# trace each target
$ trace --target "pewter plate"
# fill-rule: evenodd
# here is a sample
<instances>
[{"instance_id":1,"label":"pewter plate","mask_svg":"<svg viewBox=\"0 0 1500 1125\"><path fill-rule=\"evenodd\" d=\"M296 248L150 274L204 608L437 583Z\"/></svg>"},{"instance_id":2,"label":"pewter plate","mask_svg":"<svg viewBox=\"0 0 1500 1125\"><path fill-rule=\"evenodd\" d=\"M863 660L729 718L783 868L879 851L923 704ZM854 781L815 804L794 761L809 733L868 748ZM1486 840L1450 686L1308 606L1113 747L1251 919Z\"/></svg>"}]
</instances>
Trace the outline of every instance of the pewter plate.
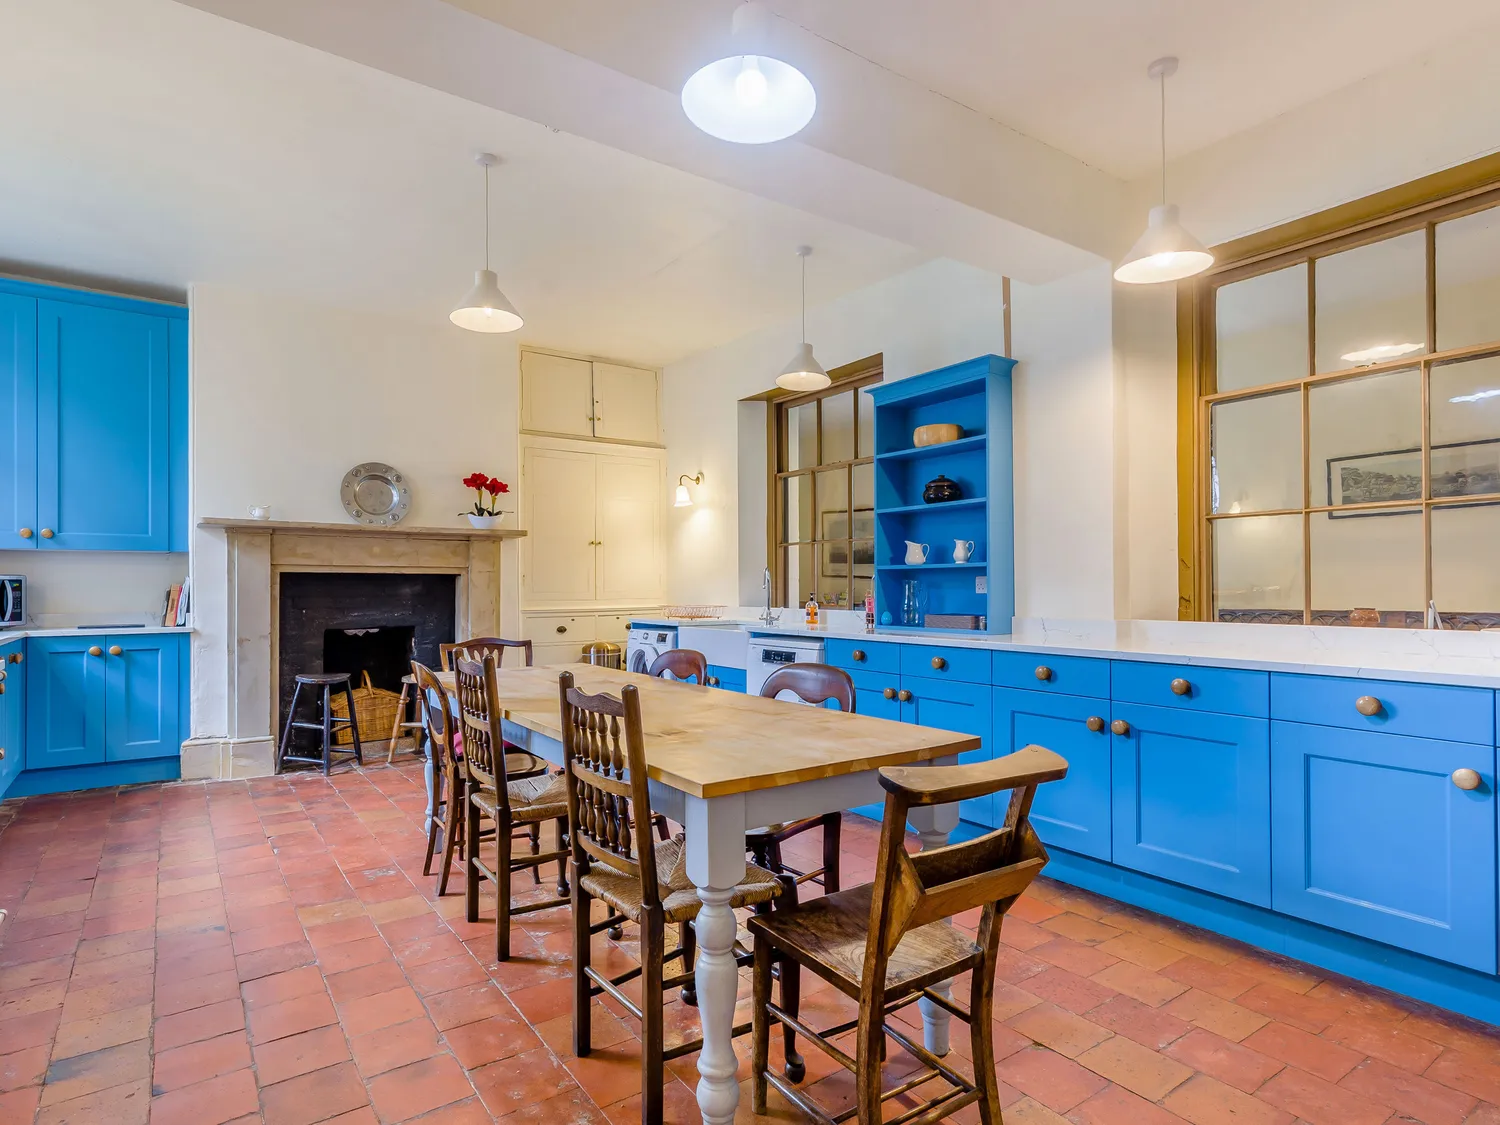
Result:
<instances>
[{"instance_id":1,"label":"pewter plate","mask_svg":"<svg viewBox=\"0 0 1500 1125\"><path fill-rule=\"evenodd\" d=\"M346 511L358 523L376 526L390 526L399 523L407 514L410 504L410 491L403 474L391 466L383 463L372 462L358 465L345 474L341 486L341 500Z\"/></svg>"}]
</instances>

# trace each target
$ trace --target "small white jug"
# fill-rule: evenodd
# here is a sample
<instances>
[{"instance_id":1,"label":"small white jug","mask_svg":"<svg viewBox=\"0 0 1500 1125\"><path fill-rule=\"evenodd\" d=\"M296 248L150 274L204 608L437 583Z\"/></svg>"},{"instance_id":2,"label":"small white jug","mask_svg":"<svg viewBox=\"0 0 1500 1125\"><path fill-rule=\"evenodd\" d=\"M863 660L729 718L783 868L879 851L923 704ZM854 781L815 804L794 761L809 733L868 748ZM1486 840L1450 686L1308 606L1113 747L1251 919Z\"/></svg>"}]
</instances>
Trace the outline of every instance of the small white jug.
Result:
<instances>
[{"instance_id":1,"label":"small white jug","mask_svg":"<svg viewBox=\"0 0 1500 1125\"><path fill-rule=\"evenodd\" d=\"M270 509L269 505L251 505L249 509L250 518L258 520L268 520L270 517Z\"/></svg>"},{"instance_id":2,"label":"small white jug","mask_svg":"<svg viewBox=\"0 0 1500 1125\"><path fill-rule=\"evenodd\" d=\"M974 541L954 540L953 559L955 563L965 563L969 561L975 549Z\"/></svg>"},{"instance_id":3,"label":"small white jug","mask_svg":"<svg viewBox=\"0 0 1500 1125\"><path fill-rule=\"evenodd\" d=\"M906 540L906 551L905 562L909 565L921 565L926 563L930 550L929 545Z\"/></svg>"}]
</instances>

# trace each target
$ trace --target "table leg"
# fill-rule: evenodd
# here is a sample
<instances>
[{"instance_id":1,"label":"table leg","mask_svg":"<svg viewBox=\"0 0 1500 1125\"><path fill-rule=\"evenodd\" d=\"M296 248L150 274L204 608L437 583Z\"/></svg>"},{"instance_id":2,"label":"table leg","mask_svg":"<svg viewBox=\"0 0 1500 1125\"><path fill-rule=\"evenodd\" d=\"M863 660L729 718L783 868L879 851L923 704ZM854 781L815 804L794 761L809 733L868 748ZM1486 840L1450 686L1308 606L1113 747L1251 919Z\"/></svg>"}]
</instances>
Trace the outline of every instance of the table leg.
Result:
<instances>
[{"instance_id":1,"label":"table leg","mask_svg":"<svg viewBox=\"0 0 1500 1125\"><path fill-rule=\"evenodd\" d=\"M737 923L729 904L734 888L745 877L744 796L708 799L687 798L684 823L687 851L687 874L696 887L703 906L695 921L698 955L695 971L698 1006L704 1041L698 1064L700 1076L696 1094L704 1125L733 1125L739 1098L736 1057L732 1037L738 982L734 945Z\"/></svg>"},{"instance_id":2,"label":"table leg","mask_svg":"<svg viewBox=\"0 0 1500 1125\"><path fill-rule=\"evenodd\" d=\"M909 826L917 833L924 851L945 846L953 829L957 826L959 809L956 804L910 809L908 816ZM950 1025L951 1017L947 1011L924 997L917 1002L924 1022L924 1044L928 1050L941 1057L950 1051ZM932 986L932 991L948 996L950 987L948 981Z\"/></svg>"}]
</instances>

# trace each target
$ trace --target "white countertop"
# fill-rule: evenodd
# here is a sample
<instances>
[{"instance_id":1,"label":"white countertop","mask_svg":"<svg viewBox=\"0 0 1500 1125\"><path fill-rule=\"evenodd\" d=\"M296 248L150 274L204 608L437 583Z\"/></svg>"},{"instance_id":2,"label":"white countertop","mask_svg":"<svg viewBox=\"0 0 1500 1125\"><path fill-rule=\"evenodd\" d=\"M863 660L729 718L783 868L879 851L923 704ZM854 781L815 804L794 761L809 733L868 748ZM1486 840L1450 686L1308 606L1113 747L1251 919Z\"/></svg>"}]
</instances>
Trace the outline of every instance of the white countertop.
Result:
<instances>
[{"instance_id":1,"label":"white countertop","mask_svg":"<svg viewBox=\"0 0 1500 1125\"><path fill-rule=\"evenodd\" d=\"M193 633L192 627L137 626L126 624L118 624L111 626L106 623L103 627L43 628L0 628L0 644L24 638L101 635L112 634L132 634Z\"/></svg>"},{"instance_id":2,"label":"white countertop","mask_svg":"<svg viewBox=\"0 0 1500 1125\"><path fill-rule=\"evenodd\" d=\"M830 623L811 629L801 623L801 612L788 609L775 627L737 617L690 624L745 628L747 634L827 637L874 642L916 643L1204 666L1230 667L1307 674L1500 688L1500 632L1481 632L1141 620L1131 621L1070 621L1051 619L1016 619L1011 635L935 632L865 632L861 614L833 611ZM640 623L682 626L684 622L642 617Z\"/></svg>"}]
</instances>

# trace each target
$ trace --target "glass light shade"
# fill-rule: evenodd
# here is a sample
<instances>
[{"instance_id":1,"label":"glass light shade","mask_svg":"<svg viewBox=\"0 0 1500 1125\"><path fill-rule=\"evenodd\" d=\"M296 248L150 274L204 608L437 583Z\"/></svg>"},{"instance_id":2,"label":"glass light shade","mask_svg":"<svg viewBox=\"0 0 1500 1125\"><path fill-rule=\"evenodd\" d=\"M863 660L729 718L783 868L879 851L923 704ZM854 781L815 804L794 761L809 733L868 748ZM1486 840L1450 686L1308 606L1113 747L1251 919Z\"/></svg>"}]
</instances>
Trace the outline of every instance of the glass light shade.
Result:
<instances>
[{"instance_id":1,"label":"glass light shade","mask_svg":"<svg viewBox=\"0 0 1500 1125\"><path fill-rule=\"evenodd\" d=\"M1122 283L1149 284L1175 281L1201 273L1213 264L1214 258L1201 243L1181 226L1178 207L1169 203L1151 208L1147 230L1131 249L1114 273L1114 278Z\"/></svg>"},{"instance_id":2,"label":"glass light shade","mask_svg":"<svg viewBox=\"0 0 1500 1125\"><path fill-rule=\"evenodd\" d=\"M1392 343L1376 345L1342 354L1340 358L1344 361L1356 366L1371 365L1406 356L1424 350L1425 345L1418 343Z\"/></svg>"},{"instance_id":3,"label":"glass light shade","mask_svg":"<svg viewBox=\"0 0 1500 1125\"><path fill-rule=\"evenodd\" d=\"M487 269L476 271L474 285L457 308L450 315L450 320L457 326L473 331L492 333L504 333L518 330L523 326L524 320L499 288L496 272Z\"/></svg>"},{"instance_id":4,"label":"glass light shade","mask_svg":"<svg viewBox=\"0 0 1500 1125\"><path fill-rule=\"evenodd\" d=\"M679 484L676 488L674 506L679 508L693 506L693 501L686 484Z\"/></svg>"},{"instance_id":5,"label":"glass light shade","mask_svg":"<svg viewBox=\"0 0 1500 1125\"><path fill-rule=\"evenodd\" d=\"M745 144L765 144L794 135L807 125L816 111L816 94L810 81L795 67L769 56L748 54L726 57L701 68L684 83L681 99L684 111L693 124L708 134L727 141Z\"/></svg>"},{"instance_id":6,"label":"glass light shade","mask_svg":"<svg viewBox=\"0 0 1500 1125\"><path fill-rule=\"evenodd\" d=\"M830 386L831 380L825 370L814 357L811 345L805 342L800 345L797 354L778 376L776 380L777 385L784 389L801 392L817 390Z\"/></svg>"}]
</instances>

